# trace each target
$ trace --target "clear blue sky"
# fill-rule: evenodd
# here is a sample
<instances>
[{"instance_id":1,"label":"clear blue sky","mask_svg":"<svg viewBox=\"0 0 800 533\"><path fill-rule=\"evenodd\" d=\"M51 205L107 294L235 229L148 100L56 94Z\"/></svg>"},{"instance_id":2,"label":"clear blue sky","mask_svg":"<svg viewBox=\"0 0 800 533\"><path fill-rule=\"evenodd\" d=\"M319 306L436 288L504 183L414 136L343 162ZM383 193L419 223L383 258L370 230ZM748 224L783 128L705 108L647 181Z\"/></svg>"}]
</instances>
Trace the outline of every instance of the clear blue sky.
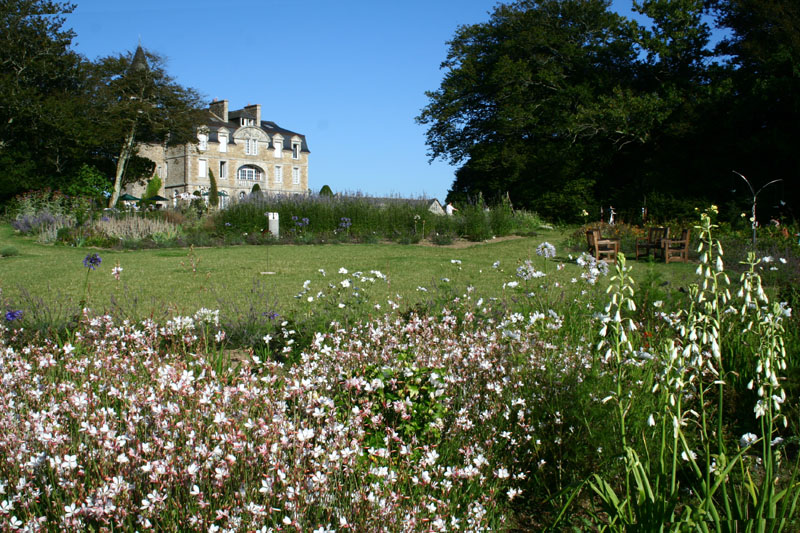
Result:
<instances>
[{"instance_id":1,"label":"clear blue sky","mask_svg":"<svg viewBox=\"0 0 800 533\"><path fill-rule=\"evenodd\" d=\"M77 32L74 49L90 59L133 50L138 44L167 58L166 69L182 85L195 88L208 99L228 99L232 110L260 102L263 120L273 120L281 126L306 135L311 151L309 163L309 186L316 191L326 183L336 192L360 192L374 196L434 197L443 200L453 180L454 168L440 161L428 163L423 127L413 121L427 102L424 91L437 89L443 76L439 67L447 52L446 44L458 26L486 21L495 2L491 0L409 0L404 2L377 0L308 0L301 2L265 0L235 1L221 0L75 0L77 6L65 24ZM617 0L613 3L625 14L630 14L630 0Z\"/></svg>"}]
</instances>

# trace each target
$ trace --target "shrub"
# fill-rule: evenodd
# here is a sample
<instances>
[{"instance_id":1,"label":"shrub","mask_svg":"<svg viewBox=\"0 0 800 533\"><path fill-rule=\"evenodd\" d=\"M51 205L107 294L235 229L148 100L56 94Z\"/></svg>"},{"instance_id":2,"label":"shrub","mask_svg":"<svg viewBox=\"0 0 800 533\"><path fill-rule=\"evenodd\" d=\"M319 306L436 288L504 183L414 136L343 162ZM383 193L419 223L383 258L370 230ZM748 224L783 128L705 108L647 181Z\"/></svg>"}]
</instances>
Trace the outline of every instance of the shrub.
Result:
<instances>
[{"instance_id":1,"label":"shrub","mask_svg":"<svg viewBox=\"0 0 800 533\"><path fill-rule=\"evenodd\" d=\"M466 238L472 241L481 241L486 240L492 237L492 229L489 222L489 215L482 205L482 201L471 205L464 206L461 210L461 216L464 225L463 234Z\"/></svg>"},{"instance_id":2,"label":"shrub","mask_svg":"<svg viewBox=\"0 0 800 533\"><path fill-rule=\"evenodd\" d=\"M1 249L0 250L0 256L5 257L10 257L19 255L19 250L16 248L12 246L6 246Z\"/></svg>"},{"instance_id":3,"label":"shrub","mask_svg":"<svg viewBox=\"0 0 800 533\"><path fill-rule=\"evenodd\" d=\"M139 241L148 237L158 234L160 240L174 240L181 234L181 228L165 220L153 219L136 215L118 218L96 221L95 226L97 231L108 237L125 241Z\"/></svg>"},{"instance_id":4,"label":"shrub","mask_svg":"<svg viewBox=\"0 0 800 533\"><path fill-rule=\"evenodd\" d=\"M213 172L210 168L208 174L210 184L209 191L209 205L214 208L217 208L219 205L219 198L217 182Z\"/></svg>"},{"instance_id":5,"label":"shrub","mask_svg":"<svg viewBox=\"0 0 800 533\"><path fill-rule=\"evenodd\" d=\"M491 231L497 236L503 236L511 234L514 226L513 213L509 197L507 195L502 198L502 202L491 209L489 214Z\"/></svg>"},{"instance_id":6,"label":"shrub","mask_svg":"<svg viewBox=\"0 0 800 533\"><path fill-rule=\"evenodd\" d=\"M453 235L449 233L436 233L432 236L431 241L432 243L438 245L449 245L453 243L454 239Z\"/></svg>"},{"instance_id":7,"label":"shrub","mask_svg":"<svg viewBox=\"0 0 800 533\"><path fill-rule=\"evenodd\" d=\"M538 214L534 212L522 210L514 210L512 219L513 227L513 233L520 235L529 236L535 235L537 230L545 223Z\"/></svg>"},{"instance_id":8,"label":"shrub","mask_svg":"<svg viewBox=\"0 0 800 533\"><path fill-rule=\"evenodd\" d=\"M162 181L158 175L156 175L150 180L149 180L144 194L140 203L140 207L145 207L153 204L154 202L150 198L157 196L160 190L162 185Z\"/></svg>"}]
</instances>

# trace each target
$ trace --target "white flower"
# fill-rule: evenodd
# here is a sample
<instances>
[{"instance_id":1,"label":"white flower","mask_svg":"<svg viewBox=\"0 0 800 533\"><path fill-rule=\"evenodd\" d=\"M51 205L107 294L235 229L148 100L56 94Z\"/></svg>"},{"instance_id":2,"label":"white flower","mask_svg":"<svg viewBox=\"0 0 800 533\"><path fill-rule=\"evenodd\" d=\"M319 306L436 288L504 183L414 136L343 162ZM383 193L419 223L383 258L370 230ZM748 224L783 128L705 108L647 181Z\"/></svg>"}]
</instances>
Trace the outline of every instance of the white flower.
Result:
<instances>
[{"instance_id":1,"label":"white flower","mask_svg":"<svg viewBox=\"0 0 800 533\"><path fill-rule=\"evenodd\" d=\"M299 441L304 442L309 440L313 438L314 436L314 430L309 428L305 429L301 429L297 434L297 437Z\"/></svg>"},{"instance_id":2,"label":"white flower","mask_svg":"<svg viewBox=\"0 0 800 533\"><path fill-rule=\"evenodd\" d=\"M697 458L697 454L689 449L689 452L683 451L681 454L681 458L685 461L693 460Z\"/></svg>"},{"instance_id":3,"label":"white flower","mask_svg":"<svg viewBox=\"0 0 800 533\"><path fill-rule=\"evenodd\" d=\"M740 439L740 447L745 448L750 446L756 442L758 438L755 434L751 433L745 433Z\"/></svg>"},{"instance_id":4,"label":"white flower","mask_svg":"<svg viewBox=\"0 0 800 533\"><path fill-rule=\"evenodd\" d=\"M536 251L537 255L545 257L546 259L555 257L556 253L556 250L554 246L548 242L543 242L537 247Z\"/></svg>"},{"instance_id":5,"label":"white flower","mask_svg":"<svg viewBox=\"0 0 800 533\"><path fill-rule=\"evenodd\" d=\"M348 270L346 268L342 267L341 267L338 272L340 274L348 274Z\"/></svg>"},{"instance_id":6,"label":"white flower","mask_svg":"<svg viewBox=\"0 0 800 533\"><path fill-rule=\"evenodd\" d=\"M462 264L461 260L456 259L452 259L450 262L455 265L460 265Z\"/></svg>"},{"instance_id":7,"label":"white flower","mask_svg":"<svg viewBox=\"0 0 800 533\"><path fill-rule=\"evenodd\" d=\"M350 287L350 281L347 279L344 280L340 282L340 284L343 288L347 288Z\"/></svg>"}]
</instances>

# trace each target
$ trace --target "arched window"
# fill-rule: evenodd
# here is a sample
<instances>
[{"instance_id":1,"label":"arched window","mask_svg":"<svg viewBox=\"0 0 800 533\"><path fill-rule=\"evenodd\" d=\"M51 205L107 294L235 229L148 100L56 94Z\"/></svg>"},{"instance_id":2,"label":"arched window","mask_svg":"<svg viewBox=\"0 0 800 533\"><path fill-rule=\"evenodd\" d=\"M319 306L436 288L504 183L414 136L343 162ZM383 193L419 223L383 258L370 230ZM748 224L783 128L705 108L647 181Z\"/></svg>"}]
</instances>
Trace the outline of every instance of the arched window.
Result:
<instances>
[{"instance_id":1,"label":"arched window","mask_svg":"<svg viewBox=\"0 0 800 533\"><path fill-rule=\"evenodd\" d=\"M243 191L242 190L239 194L239 200L243 200L245 197L246 193Z\"/></svg>"},{"instance_id":2,"label":"arched window","mask_svg":"<svg viewBox=\"0 0 800 533\"><path fill-rule=\"evenodd\" d=\"M262 181L262 172L259 168L252 165L246 165L239 168L237 172L237 179L245 181Z\"/></svg>"}]
</instances>

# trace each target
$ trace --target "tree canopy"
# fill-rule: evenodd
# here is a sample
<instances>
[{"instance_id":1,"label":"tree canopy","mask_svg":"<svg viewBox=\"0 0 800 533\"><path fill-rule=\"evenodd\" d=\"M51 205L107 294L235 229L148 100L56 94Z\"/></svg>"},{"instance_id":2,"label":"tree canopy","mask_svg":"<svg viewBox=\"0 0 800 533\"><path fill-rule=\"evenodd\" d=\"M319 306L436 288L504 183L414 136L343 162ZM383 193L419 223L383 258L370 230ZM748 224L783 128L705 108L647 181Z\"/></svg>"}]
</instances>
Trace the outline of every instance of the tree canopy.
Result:
<instances>
[{"instance_id":1,"label":"tree canopy","mask_svg":"<svg viewBox=\"0 0 800 533\"><path fill-rule=\"evenodd\" d=\"M428 155L460 165L448 199L461 201L480 193L490 201L508 193L515 205L529 207L553 218L576 219L582 211L613 204L619 212L638 213L644 205L675 211L707 200L737 208L736 202L747 200L730 192L737 186L731 171L739 170L758 183L784 177L783 196L787 202L797 188L798 154L790 148L792 138L797 138L798 9L792 0L764 3L753 0L721 0L707 5L701 0L644 0L633 4L651 23L642 25L611 11L606 0L524 0L497 6L487 22L460 27L449 44L441 87L427 93L430 102L416 119L427 128ZM709 45L711 31L703 14L710 14L729 36L714 50Z\"/></svg>"},{"instance_id":2,"label":"tree canopy","mask_svg":"<svg viewBox=\"0 0 800 533\"><path fill-rule=\"evenodd\" d=\"M0 155L0 200L25 190L48 187L64 190L81 190L81 186L71 187L72 183L85 181L87 165L107 179L108 190L117 192L124 183L149 178L152 173L152 162L136 156L136 144L146 142L178 144L194 140L204 103L196 91L182 86L169 76L160 57L139 47L136 52L105 57L91 63L71 49L74 32L64 28L65 16L75 8L73 4L48 0L7 0L0 3Z\"/></svg>"}]
</instances>

